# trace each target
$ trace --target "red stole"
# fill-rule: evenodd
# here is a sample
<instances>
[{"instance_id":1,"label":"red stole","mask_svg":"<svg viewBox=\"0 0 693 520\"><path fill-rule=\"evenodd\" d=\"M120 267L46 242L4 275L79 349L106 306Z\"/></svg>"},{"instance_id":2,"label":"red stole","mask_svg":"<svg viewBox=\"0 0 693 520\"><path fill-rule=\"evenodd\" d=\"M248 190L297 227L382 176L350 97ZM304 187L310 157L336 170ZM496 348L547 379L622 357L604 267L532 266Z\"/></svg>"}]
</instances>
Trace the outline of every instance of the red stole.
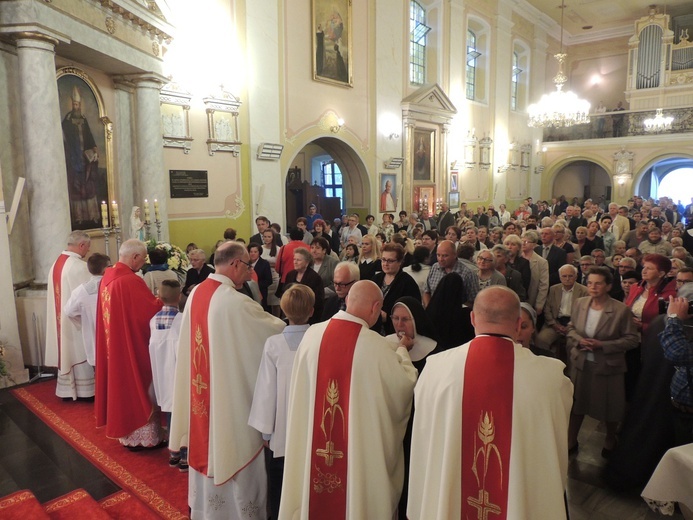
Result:
<instances>
[{"instance_id":1,"label":"red stole","mask_svg":"<svg viewBox=\"0 0 693 520\"><path fill-rule=\"evenodd\" d=\"M461 519L507 519L507 509L511 446L514 364L514 348L511 340L492 336L482 336L473 340L470 345L464 371L464 383L462 405L462 490Z\"/></svg>"},{"instance_id":2,"label":"red stole","mask_svg":"<svg viewBox=\"0 0 693 520\"><path fill-rule=\"evenodd\" d=\"M62 307L61 300L62 293L61 286L63 268L69 256L65 254L61 254L56 261L53 268L52 279L54 294L54 302L56 319L57 333L58 361L58 369L60 373L61 349L61 311Z\"/></svg>"},{"instance_id":3,"label":"red stole","mask_svg":"<svg viewBox=\"0 0 693 520\"><path fill-rule=\"evenodd\" d=\"M188 459L190 467L207 476L208 468L210 411L210 392L209 333L208 315L211 299L221 283L215 280L208 278L197 287L192 303L190 329L191 338L190 342L191 348L191 409L190 420L189 453Z\"/></svg>"},{"instance_id":4,"label":"red stole","mask_svg":"<svg viewBox=\"0 0 693 520\"><path fill-rule=\"evenodd\" d=\"M311 460L309 511L309 519L333 519L346 518L346 509L348 465L348 426L350 398L350 388L353 358L359 334L363 328L361 324L345 320L333 319L328 324L322 339L319 352L315 395Z\"/></svg>"}]
</instances>

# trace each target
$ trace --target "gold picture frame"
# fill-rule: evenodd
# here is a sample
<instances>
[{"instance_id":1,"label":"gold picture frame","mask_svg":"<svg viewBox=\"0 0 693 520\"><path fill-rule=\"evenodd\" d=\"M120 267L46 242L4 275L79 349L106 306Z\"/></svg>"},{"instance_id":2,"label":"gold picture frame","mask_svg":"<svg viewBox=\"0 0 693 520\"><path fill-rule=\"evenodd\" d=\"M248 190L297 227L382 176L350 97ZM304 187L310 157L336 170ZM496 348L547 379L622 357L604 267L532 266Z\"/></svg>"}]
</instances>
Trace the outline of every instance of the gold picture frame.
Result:
<instances>
[{"instance_id":1,"label":"gold picture frame","mask_svg":"<svg viewBox=\"0 0 693 520\"><path fill-rule=\"evenodd\" d=\"M312 67L314 80L346 87L353 87L352 62L352 0L312 0Z\"/></svg>"},{"instance_id":2,"label":"gold picture frame","mask_svg":"<svg viewBox=\"0 0 693 520\"><path fill-rule=\"evenodd\" d=\"M413 177L414 183L431 183L435 182L435 153L436 129L416 128L414 131L414 140L411 159Z\"/></svg>"},{"instance_id":3,"label":"gold picture frame","mask_svg":"<svg viewBox=\"0 0 693 520\"><path fill-rule=\"evenodd\" d=\"M104 228L100 204L104 201L111 201L114 197L112 123L106 114L102 97L94 81L81 69L74 67L62 67L56 73L65 155L71 223L71 230L96 230ZM111 204L107 204L107 211L110 213ZM112 223L110 214L107 222Z\"/></svg>"}]
</instances>

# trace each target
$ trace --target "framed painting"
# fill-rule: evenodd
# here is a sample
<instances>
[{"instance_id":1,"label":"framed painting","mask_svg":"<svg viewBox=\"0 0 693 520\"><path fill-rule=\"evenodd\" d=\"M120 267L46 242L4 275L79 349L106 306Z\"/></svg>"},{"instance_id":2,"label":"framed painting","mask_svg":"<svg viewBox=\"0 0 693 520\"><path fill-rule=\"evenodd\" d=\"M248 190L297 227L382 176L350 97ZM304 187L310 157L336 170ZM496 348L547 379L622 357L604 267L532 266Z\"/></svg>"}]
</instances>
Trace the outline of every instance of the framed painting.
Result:
<instances>
[{"instance_id":1,"label":"framed painting","mask_svg":"<svg viewBox=\"0 0 693 520\"><path fill-rule=\"evenodd\" d=\"M414 130L414 141L412 162L413 168L413 180L423 182L435 182L435 138L436 134L434 129L422 129L418 128Z\"/></svg>"},{"instance_id":2,"label":"framed painting","mask_svg":"<svg viewBox=\"0 0 693 520\"><path fill-rule=\"evenodd\" d=\"M312 0L313 60L313 80L322 81L342 86L349 87L353 86L352 71L352 0Z\"/></svg>"},{"instance_id":3,"label":"framed painting","mask_svg":"<svg viewBox=\"0 0 693 520\"><path fill-rule=\"evenodd\" d=\"M101 202L111 200L113 191L111 142L112 124L105 114L103 101L95 84L84 71L73 67L64 67L57 71L58 90L68 186L68 191L72 230L87 230L101 228L105 222L111 222L107 215L102 221ZM109 203L106 211L110 211Z\"/></svg>"},{"instance_id":4,"label":"framed painting","mask_svg":"<svg viewBox=\"0 0 693 520\"><path fill-rule=\"evenodd\" d=\"M388 212L396 212L397 204L397 188L396 175L392 174L380 173L380 188L381 192L379 209L381 213Z\"/></svg>"},{"instance_id":5,"label":"framed painting","mask_svg":"<svg viewBox=\"0 0 693 520\"><path fill-rule=\"evenodd\" d=\"M453 192L458 192L458 172L452 172L450 175L450 191Z\"/></svg>"},{"instance_id":6,"label":"framed painting","mask_svg":"<svg viewBox=\"0 0 693 520\"><path fill-rule=\"evenodd\" d=\"M459 205L459 192L450 192L449 195L449 204L450 208L457 208Z\"/></svg>"}]
</instances>

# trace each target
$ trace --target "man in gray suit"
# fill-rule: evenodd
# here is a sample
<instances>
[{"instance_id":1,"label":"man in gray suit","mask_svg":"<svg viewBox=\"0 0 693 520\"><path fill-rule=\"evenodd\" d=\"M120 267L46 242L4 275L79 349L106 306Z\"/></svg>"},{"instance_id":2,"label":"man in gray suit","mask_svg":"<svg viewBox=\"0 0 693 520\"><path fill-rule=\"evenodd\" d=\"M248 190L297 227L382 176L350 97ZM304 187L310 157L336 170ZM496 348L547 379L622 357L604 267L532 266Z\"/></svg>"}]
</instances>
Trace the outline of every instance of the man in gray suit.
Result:
<instances>
[{"instance_id":1,"label":"man in gray suit","mask_svg":"<svg viewBox=\"0 0 693 520\"><path fill-rule=\"evenodd\" d=\"M577 269L569 263L559 268L560 283L550 287L545 308L545 324L537 336L535 342L537 347L546 349L557 353L559 358L566 361L567 357L564 344L561 349L558 342L565 337L567 332L567 326L570 320L572 305L577 299L587 295L586 287L576 282L577 278Z\"/></svg>"}]
</instances>

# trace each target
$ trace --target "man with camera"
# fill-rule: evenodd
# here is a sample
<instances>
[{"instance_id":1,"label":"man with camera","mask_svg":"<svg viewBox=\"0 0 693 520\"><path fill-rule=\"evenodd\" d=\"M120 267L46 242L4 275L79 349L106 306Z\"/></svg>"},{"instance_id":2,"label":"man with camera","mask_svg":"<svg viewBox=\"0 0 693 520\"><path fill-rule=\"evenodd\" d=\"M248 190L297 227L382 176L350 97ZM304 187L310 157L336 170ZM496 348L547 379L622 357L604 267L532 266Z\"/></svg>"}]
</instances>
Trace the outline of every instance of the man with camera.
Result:
<instances>
[{"instance_id":1,"label":"man with camera","mask_svg":"<svg viewBox=\"0 0 693 520\"><path fill-rule=\"evenodd\" d=\"M670 388L671 394L671 402L674 409L674 423L676 444L681 445L693 442L693 311L692 307L693 299L693 283L683 283L678 289L677 298L670 296L665 329L658 335L666 359L673 363L675 367L675 373L672 379Z\"/></svg>"}]
</instances>

